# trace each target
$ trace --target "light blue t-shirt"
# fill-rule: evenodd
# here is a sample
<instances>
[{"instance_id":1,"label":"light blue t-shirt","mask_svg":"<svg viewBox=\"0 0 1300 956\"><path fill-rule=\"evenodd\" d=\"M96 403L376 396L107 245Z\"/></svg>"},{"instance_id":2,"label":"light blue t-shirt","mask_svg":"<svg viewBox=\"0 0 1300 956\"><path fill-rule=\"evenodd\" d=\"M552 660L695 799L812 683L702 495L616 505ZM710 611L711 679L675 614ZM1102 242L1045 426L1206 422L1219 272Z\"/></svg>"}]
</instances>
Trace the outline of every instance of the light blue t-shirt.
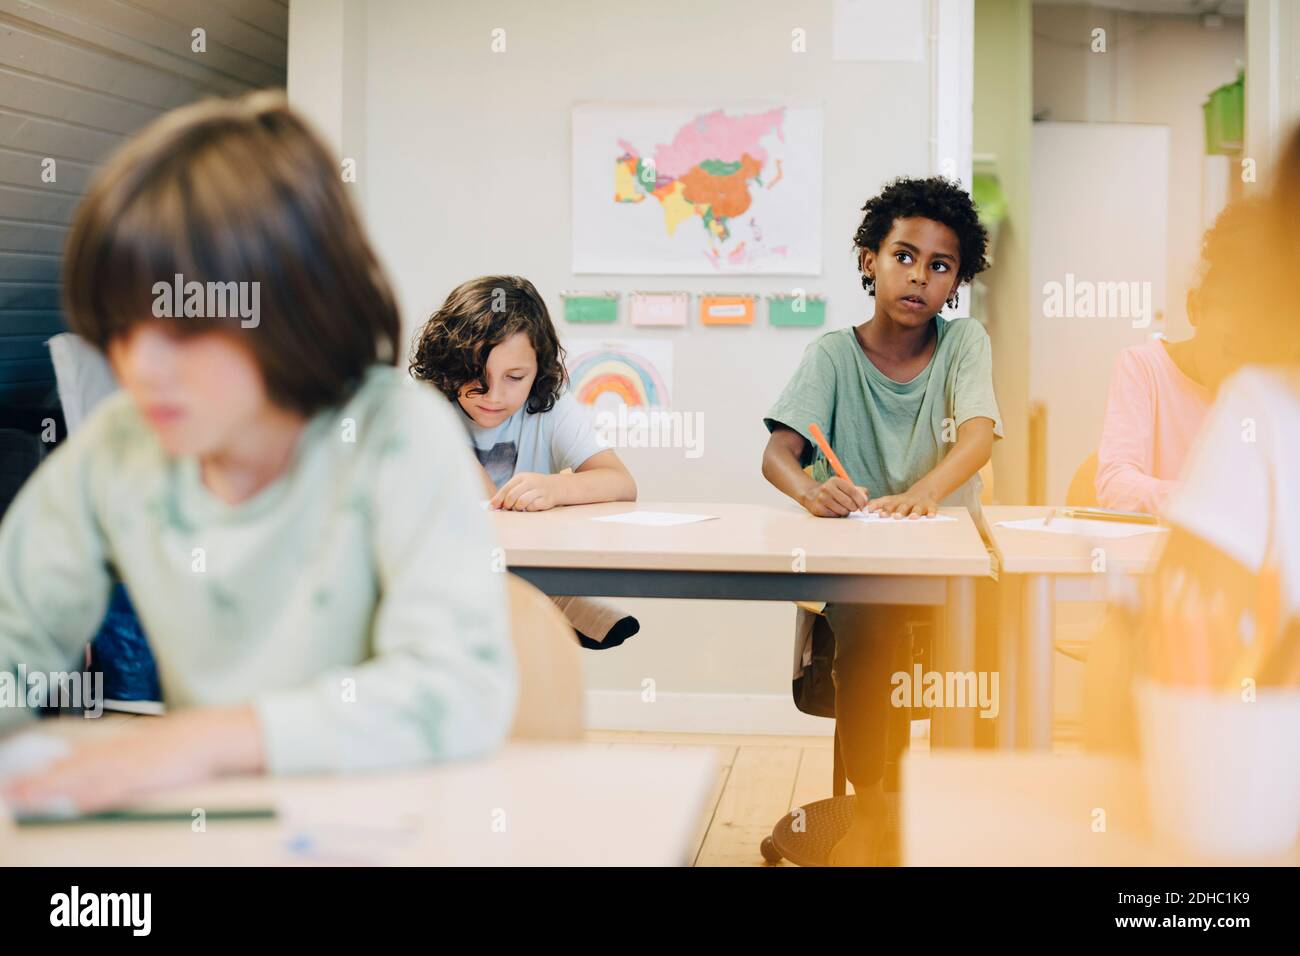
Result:
<instances>
[{"instance_id":1,"label":"light blue t-shirt","mask_svg":"<svg viewBox=\"0 0 1300 956\"><path fill-rule=\"evenodd\" d=\"M568 468L576 470L590 458L607 447L599 440L587 410L567 391L556 402L550 412L528 413L526 404L498 426L483 428L467 418L466 422L476 456L496 487L500 487L518 472L553 474Z\"/></svg>"}]
</instances>

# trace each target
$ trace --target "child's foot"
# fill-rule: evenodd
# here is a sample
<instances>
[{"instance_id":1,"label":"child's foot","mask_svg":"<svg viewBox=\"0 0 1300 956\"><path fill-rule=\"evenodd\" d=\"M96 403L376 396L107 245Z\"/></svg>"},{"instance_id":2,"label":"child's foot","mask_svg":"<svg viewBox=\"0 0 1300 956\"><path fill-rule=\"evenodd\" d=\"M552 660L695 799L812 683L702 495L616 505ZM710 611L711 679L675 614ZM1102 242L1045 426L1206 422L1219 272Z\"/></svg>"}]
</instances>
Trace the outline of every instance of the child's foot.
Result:
<instances>
[{"instance_id":1,"label":"child's foot","mask_svg":"<svg viewBox=\"0 0 1300 956\"><path fill-rule=\"evenodd\" d=\"M854 796L854 814L851 826L832 849L828 857L828 866L881 866L888 825L888 805L882 787L878 784Z\"/></svg>"},{"instance_id":2,"label":"child's foot","mask_svg":"<svg viewBox=\"0 0 1300 956\"><path fill-rule=\"evenodd\" d=\"M596 641L575 630L580 644L585 649L602 650L618 646L639 632L639 622L636 618L629 615L621 619L613 625L607 633L603 641Z\"/></svg>"}]
</instances>

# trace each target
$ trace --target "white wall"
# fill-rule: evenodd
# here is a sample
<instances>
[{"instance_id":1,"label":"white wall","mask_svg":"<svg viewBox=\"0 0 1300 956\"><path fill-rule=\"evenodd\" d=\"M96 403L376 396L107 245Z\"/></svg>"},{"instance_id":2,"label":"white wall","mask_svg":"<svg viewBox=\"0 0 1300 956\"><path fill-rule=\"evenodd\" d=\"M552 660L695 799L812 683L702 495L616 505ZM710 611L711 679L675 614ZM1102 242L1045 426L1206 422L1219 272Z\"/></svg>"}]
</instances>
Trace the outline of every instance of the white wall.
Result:
<instances>
[{"instance_id":1,"label":"white wall","mask_svg":"<svg viewBox=\"0 0 1300 956\"><path fill-rule=\"evenodd\" d=\"M307 116L338 156L354 161L360 170L367 167L365 116L366 24L365 5L355 0L296 0L289 9L288 67L286 87L294 107ZM354 180L345 180L358 207L365 213L367 175Z\"/></svg>"},{"instance_id":2,"label":"white wall","mask_svg":"<svg viewBox=\"0 0 1300 956\"><path fill-rule=\"evenodd\" d=\"M1142 123L1166 125L1170 128L1168 244L1166 327L1172 339L1186 338L1191 332L1186 317L1186 291L1193 282L1204 228L1202 206L1206 176L1221 177L1228 171L1223 162L1205 162L1202 104L1213 89L1235 79L1238 65L1246 61L1245 26L1241 18L1225 18L1220 29L1205 29L1195 16L1142 15L1081 5L1039 4L1034 7L1034 111L1037 118L1060 122ZM1098 27L1106 30L1107 52L1095 53L1090 50L1091 30ZM1210 193L1223 195L1222 183L1214 182Z\"/></svg>"},{"instance_id":3,"label":"white wall","mask_svg":"<svg viewBox=\"0 0 1300 956\"><path fill-rule=\"evenodd\" d=\"M663 277L574 277L570 272L569 106L580 99L717 102L776 97L825 105L824 275L797 283L828 298L828 329L857 323L869 310L850 247L862 203L892 175L929 174L929 64L834 63L829 59L830 4L823 2L661 0L650 6L569 2L437 3L374 0L364 5L364 205L374 241L396 284L409 331L460 281L484 273L521 273L536 282L565 336L558 291L576 288L781 291L795 284L788 278L699 279ZM822 330L771 329L761 322L751 328L693 328L664 336L675 340L674 409L704 415L704 455L688 461L681 450L628 449L623 456L636 475L643 500L727 500L778 504L784 499L764 482L758 469L766 435L760 418L795 368L805 344ZM643 633L618 651L585 654L591 688L639 692L643 678L654 678L659 693L690 692L788 695L793 607L787 604L627 601L643 623ZM295 101L331 77L295 71L293 34L315 16L339 17L335 0L318 7L295 0L291 22L290 95ZM807 30L807 54L791 53L791 30ZM506 53L490 52L491 30L506 29ZM624 320L601 334L637 336Z\"/></svg>"},{"instance_id":4,"label":"white wall","mask_svg":"<svg viewBox=\"0 0 1300 956\"><path fill-rule=\"evenodd\" d=\"M1290 132L1300 120L1300 7L1292 0L1247 0L1247 56L1249 81L1246 88L1246 154L1257 161L1260 182Z\"/></svg>"}]
</instances>

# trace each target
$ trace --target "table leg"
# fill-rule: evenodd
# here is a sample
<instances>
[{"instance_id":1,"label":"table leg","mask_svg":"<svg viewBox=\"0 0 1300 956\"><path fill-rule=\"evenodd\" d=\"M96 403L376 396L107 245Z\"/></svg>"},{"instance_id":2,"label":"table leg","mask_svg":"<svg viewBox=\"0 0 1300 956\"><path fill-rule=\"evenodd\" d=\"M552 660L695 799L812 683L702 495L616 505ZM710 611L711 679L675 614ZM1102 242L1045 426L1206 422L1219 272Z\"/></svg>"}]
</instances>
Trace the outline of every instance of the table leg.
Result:
<instances>
[{"instance_id":1,"label":"table leg","mask_svg":"<svg viewBox=\"0 0 1300 956\"><path fill-rule=\"evenodd\" d=\"M998 626L999 711L997 721L997 748L1003 750L1015 750L1023 739L1019 726L1023 700L1020 687L1022 624L1021 615L1023 582L1016 575L1002 575L998 592ZM1011 594L1003 594L1004 589L1011 590Z\"/></svg>"},{"instance_id":2,"label":"table leg","mask_svg":"<svg viewBox=\"0 0 1300 956\"><path fill-rule=\"evenodd\" d=\"M1051 575L1033 574L1025 576L1023 597L1024 617L1021 677L1022 724L1025 732L1019 737L1033 750L1051 750L1054 696L1053 681L1054 649L1054 579Z\"/></svg>"},{"instance_id":3,"label":"table leg","mask_svg":"<svg viewBox=\"0 0 1300 956\"><path fill-rule=\"evenodd\" d=\"M947 581L947 596L942 637L935 669L941 672L974 672L976 667L975 581L969 577L949 577ZM972 748L974 744L977 707L942 707L936 709L932 721L932 743L939 747Z\"/></svg>"}]
</instances>

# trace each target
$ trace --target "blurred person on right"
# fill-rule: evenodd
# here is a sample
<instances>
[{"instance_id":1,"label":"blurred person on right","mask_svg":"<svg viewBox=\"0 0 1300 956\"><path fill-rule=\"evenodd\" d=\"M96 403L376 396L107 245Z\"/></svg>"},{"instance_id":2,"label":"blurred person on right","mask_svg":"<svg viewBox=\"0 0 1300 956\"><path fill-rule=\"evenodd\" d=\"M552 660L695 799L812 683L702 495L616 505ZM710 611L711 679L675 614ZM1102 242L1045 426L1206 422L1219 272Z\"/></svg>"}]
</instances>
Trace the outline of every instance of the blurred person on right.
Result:
<instances>
[{"instance_id":1,"label":"blurred person on right","mask_svg":"<svg viewBox=\"0 0 1300 956\"><path fill-rule=\"evenodd\" d=\"M1114 607L1089 656L1085 686L1086 741L1094 749L1135 749L1136 727L1130 691L1135 673L1167 686L1245 694L1264 688L1300 691L1300 305L1291 279L1300 272L1300 240L1288 226L1300 221L1300 132L1297 128L1283 153L1271 191L1223 213L1234 221L1234 242L1220 245L1229 259L1210 265L1230 282L1215 297L1235 333L1230 354L1244 366L1224 380L1163 511L1171 530L1158 565L1133 609Z\"/></svg>"}]
</instances>

